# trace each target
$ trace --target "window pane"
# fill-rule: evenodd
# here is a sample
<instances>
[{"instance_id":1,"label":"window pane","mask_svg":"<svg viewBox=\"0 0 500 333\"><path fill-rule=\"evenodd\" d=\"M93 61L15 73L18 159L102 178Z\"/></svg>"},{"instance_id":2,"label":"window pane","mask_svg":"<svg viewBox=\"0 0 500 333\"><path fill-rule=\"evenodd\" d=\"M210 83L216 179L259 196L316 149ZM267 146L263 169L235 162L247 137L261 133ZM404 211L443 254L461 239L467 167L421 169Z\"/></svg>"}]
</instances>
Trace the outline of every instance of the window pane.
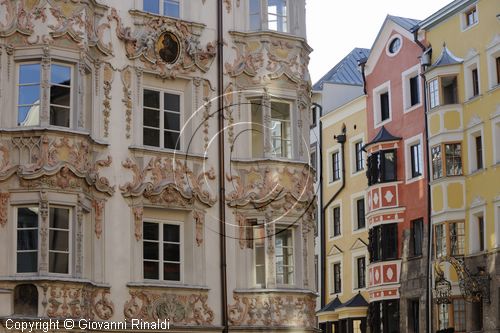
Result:
<instances>
[{"instance_id":1,"label":"window pane","mask_svg":"<svg viewBox=\"0 0 500 333\"><path fill-rule=\"evenodd\" d=\"M431 152L432 157L433 175L433 179L437 179L442 177L443 176L442 171L442 164L441 147L439 144L438 146L432 147Z\"/></svg>"},{"instance_id":2,"label":"window pane","mask_svg":"<svg viewBox=\"0 0 500 333\"><path fill-rule=\"evenodd\" d=\"M391 181L396 180L396 169L395 152L393 151L385 151L383 154L383 178L384 181Z\"/></svg>"},{"instance_id":3,"label":"window pane","mask_svg":"<svg viewBox=\"0 0 500 333\"><path fill-rule=\"evenodd\" d=\"M154 279L158 280L159 278L159 263L157 262L144 261L143 264L143 274L145 279Z\"/></svg>"},{"instance_id":4,"label":"window pane","mask_svg":"<svg viewBox=\"0 0 500 333\"><path fill-rule=\"evenodd\" d=\"M177 244L164 243L163 246L164 257L164 261L174 261L179 262L180 260L180 246L181 245Z\"/></svg>"},{"instance_id":5,"label":"window pane","mask_svg":"<svg viewBox=\"0 0 500 333\"><path fill-rule=\"evenodd\" d=\"M166 131L164 133L164 148L179 150L180 143L179 140L179 133Z\"/></svg>"},{"instance_id":6,"label":"window pane","mask_svg":"<svg viewBox=\"0 0 500 333\"><path fill-rule=\"evenodd\" d=\"M40 64L26 64L24 65L20 65L19 68L19 83L21 84L38 83L41 81L41 77Z\"/></svg>"},{"instance_id":7,"label":"window pane","mask_svg":"<svg viewBox=\"0 0 500 333\"><path fill-rule=\"evenodd\" d=\"M159 0L143 0L143 10L152 13L159 14Z\"/></svg>"},{"instance_id":8,"label":"window pane","mask_svg":"<svg viewBox=\"0 0 500 333\"><path fill-rule=\"evenodd\" d=\"M158 229L159 225L156 223L152 223L144 222L143 225L143 239L148 240L158 240L159 238L159 234Z\"/></svg>"},{"instance_id":9,"label":"window pane","mask_svg":"<svg viewBox=\"0 0 500 333\"><path fill-rule=\"evenodd\" d=\"M35 126L39 124L39 110L40 112L39 104L35 104L35 105L27 107L18 107L18 126Z\"/></svg>"},{"instance_id":10,"label":"window pane","mask_svg":"<svg viewBox=\"0 0 500 333\"><path fill-rule=\"evenodd\" d=\"M364 199L361 199L357 201L357 213L358 225L358 229L364 228L365 226L365 211L364 206L365 204Z\"/></svg>"},{"instance_id":11,"label":"window pane","mask_svg":"<svg viewBox=\"0 0 500 333\"><path fill-rule=\"evenodd\" d=\"M18 228L36 228L38 225L38 211L39 211L38 207L28 207L24 208L18 208L18 214L17 218L18 218L17 224Z\"/></svg>"},{"instance_id":12,"label":"window pane","mask_svg":"<svg viewBox=\"0 0 500 333\"><path fill-rule=\"evenodd\" d=\"M69 107L70 105L70 88L68 87L56 86L52 85L50 91L50 104L53 104L61 106L65 106Z\"/></svg>"},{"instance_id":13,"label":"window pane","mask_svg":"<svg viewBox=\"0 0 500 333\"><path fill-rule=\"evenodd\" d=\"M253 30L260 30L261 28L261 21L260 12L259 14L253 15L250 16L250 29Z\"/></svg>"},{"instance_id":14,"label":"window pane","mask_svg":"<svg viewBox=\"0 0 500 333\"><path fill-rule=\"evenodd\" d=\"M415 77L410 78L410 106L412 106L417 104L420 102L419 89L420 89L419 84L418 76L413 76Z\"/></svg>"},{"instance_id":15,"label":"window pane","mask_svg":"<svg viewBox=\"0 0 500 333\"><path fill-rule=\"evenodd\" d=\"M145 89L143 92L143 104L145 107L149 107L159 109L160 105L159 100L159 92Z\"/></svg>"},{"instance_id":16,"label":"window pane","mask_svg":"<svg viewBox=\"0 0 500 333\"><path fill-rule=\"evenodd\" d=\"M70 125L70 109L68 108L51 106L50 109L50 125L64 127L69 127Z\"/></svg>"},{"instance_id":17,"label":"window pane","mask_svg":"<svg viewBox=\"0 0 500 333\"><path fill-rule=\"evenodd\" d=\"M389 96L388 92L387 92L380 95L380 99L381 117L381 121L383 121L389 119L390 112L389 109Z\"/></svg>"},{"instance_id":18,"label":"window pane","mask_svg":"<svg viewBox=\"0 0 500 333\"><path fill-rule=\"evenodd\" d=\"M164 263L164 280L175 281L180 281L180 264L172 263Z\"/></svg>"},{"instance_id":19,"label":"window pane","mask_svg":"<svg viewBox=\"0 0 500 333\"><path fill-rule=\"evenodd\" d=\"M179 225L164 224L163 227L163 239L164 241L173 242L180 242L180 229Z\"/></svg>"},{"instance_id":20,"label":"window pane","mask_svg":"<svg viewBox=\"0 0 500 333\"><path fill-rule=\"evenodd\" d=\"M143 117L143 125L145 126L159 128L160 124L160 112L157 110L144 108L143 111L144 112Z\"/></svg>"},{"instance_id":21,"label":"window pane","mask_svg":"<svg viewBox=\"0 0 500 333\"><path fill-rule=\"evenodd\" d=\"M144 128L143 131L143 144L149 146L159 147L160 145L159 140L160 142L160 132L161 131L152 129Z\"/></svg>"},{"instance_id":22,"label":"window pane","mask_svg":"<svg viewBox=\"0 0 500 333\"><path fill-rule=\"evenodd\" d=\"M19 89L18 104L21 105L29 105L36 104L40 103L40 85L29 85L27 86L20 86Z\"/></svg>"},{"instance_id":23,"label":"window pane","mask_svg":"<svg viewBox=\"0 0 500 333\"><path fill-rule=\"evenodd\" d=\"M51 207L49 211L49 227L52 228L65 229L69 229L69 214L70 210L69 209L61 208L57 208Z\"/></svg>"},{"instance_id":24,"label":"window pane","mask_svg":"<svg viewBox=\"0 0 500 333\"><path fill-rule=\"evenodd\" d=\"M51 67L51 83L54 84L65 85L69 86L71 83L71 68L67 66L58 65L56 64L52 64Z\"/></svg>"},{"instance_id":25,"label":"window pane","mask_svg":"<svg viewBox=\"0 0 500 333\"><path fill-rule=\"evenodd\" d=\"M180 114L176 113L166 112L164 112L164 129L169 129L171 130L180 131Z\"/></svg>"},{"instance_id":26,"label":"window pane","mask_svg":"<svg viewBox=\"0 0 500 333\"><path fill-rule=\"evenodd\" d=\"M145 259L154 260L158 260L159 258L159 243L155 242L150 242L144 241L143 244L143 258Z\"/></svg>"},{"instance_id":27,"label":"window pane","mask_svg":"<svg viewBox=\"0 0 500 333\"><path fill-rule=\"evenodd\" d=\"M37 272L38 268L38 262L37 260L38 252L23 252L17 254L17 273Z\"/></svg>"},{"instance_id":28,"label":"window pane","mask_svg":"<svg viewBox=\"0 0 500 333\"><path fill-rule=\"evenodd\" d=\"M457 79L454 75L453 77L445 77L441 78L442 91L443 95L444 104L454 104L458 102L457 91Z\"/></svg>"},{"instance_id":29,"label":"window pane","mask_svg":"<svg viewBox=\"0 0 500 333\"><path fill-rule=\"evenodd\" d=\"M164 95L164 109L166 110L179 112L180 110L180 96L178 95L166 93Z\"/></svg>"},{"instance_id":30,"label":"window pane","mask_svg":"<svg viewBox=\"0 0 500 333\"><path fill-rule=\"evenodd\" d=\"M163 15L175 17L179 17L179 5L178 1L168 0L164 0L164 10Z\"/></svg>"},{"instance_id":31,"label":"window pane","mask_svg":"<svg viewBox=\"0 0 500 333\"><path fill-rule=\"evenodd\" d=\"M50 230L49 235L49 250L68 252L69 250L69 232L67 231L55 230Z\"/></svg>"},{"instance_id":32,"label":"window pane","mask_svg":"<svg viewBox=\"0 0 500 333\"><path fill-rule=\"evenodd\" d=\"M49 252L49 272L53 273L66 274L70 271L68 271L69 265L69 254L65 253L63 253Z\"/></svg>"},{"instance_id":33,"label":"window pane","mask_svg":"<svg viewBox=\"0 0 500 333\"><path fill-rule=\"evenodd\" d=\"M30 229L28 230L18 230L17 235L17 250L37 250L38 248L38 229Z\"/></svg>"}]
</instances>

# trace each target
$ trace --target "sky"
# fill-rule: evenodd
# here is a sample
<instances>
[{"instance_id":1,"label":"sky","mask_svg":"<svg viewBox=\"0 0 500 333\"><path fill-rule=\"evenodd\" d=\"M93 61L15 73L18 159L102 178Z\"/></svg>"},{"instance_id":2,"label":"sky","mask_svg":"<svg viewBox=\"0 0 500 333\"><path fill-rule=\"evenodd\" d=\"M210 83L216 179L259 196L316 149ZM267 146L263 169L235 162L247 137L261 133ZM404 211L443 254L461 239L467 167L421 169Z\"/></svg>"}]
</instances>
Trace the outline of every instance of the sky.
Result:
<instances>
[{"instance_id":1,"label":"sky","mask_svg":"<svg viewBox=\"0 0 500 333\"><path fill-rule=\"evenodd\" d=\"M404 0L306 0L307 26L307 33L308 43L314 50L311 56L309 69L311 74L312 84L316 82L355 47L371 48L376 37L387 14L421 20L426 18L452 1L453 0L420 0L416 1Z\"/></svg>"}]
</instances>

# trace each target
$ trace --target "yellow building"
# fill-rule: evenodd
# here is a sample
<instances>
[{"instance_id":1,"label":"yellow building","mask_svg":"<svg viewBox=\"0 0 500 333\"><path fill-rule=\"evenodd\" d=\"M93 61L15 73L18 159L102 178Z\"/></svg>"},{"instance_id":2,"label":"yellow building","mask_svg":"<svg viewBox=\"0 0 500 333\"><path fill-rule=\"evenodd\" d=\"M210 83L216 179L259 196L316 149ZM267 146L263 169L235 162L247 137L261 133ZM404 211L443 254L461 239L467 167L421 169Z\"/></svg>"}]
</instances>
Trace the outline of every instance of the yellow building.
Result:
<instances>
[{"instance_id":1,"label":"yellow building","mask_svg":"<svg viewBox=\"0 0 500 333\"><path fill-rule=\"evenodd\" d=\"M498 262L500 242L500 19L500 2L496 0L459 1L451 3L420 23L420 30L432 48L423 57L423 62L429 64L425 73L428 105L427 113L429 157L431 162L431 193L432 209L431 216L434 245L434 265L433 290L434 294L433 323L435 330L454 327L455 332L483 331L488 332L497 331L500 327L499 303L500 269Z\"/></svg>"},{"instance_id":2,"label":"yellow building","mask_svg":"<svg viewBox=\"0 0 500 333\"><path fill-rule=\"evenodd\" d=\"M365 173L365 156L362 148L366 141L366 98L363 92L362 78L357 66L357 61L368 55L369 49L355 49L313 87L313 99L323 105L323 114L321 118L322 130L322 182L324 218L322 239L325 251L323 261L323 307L318 313L319 323L324 332L351 332L360 333L366 331L367 303L368 295L366 291L368 254L368 234L365 218L365 191L367 184ZM356 77L360 81L351 82L350 89L357 88L357 97L350 98L342 105L329 108L329 100L338 100L335 96L347 83L345 77ZM342 74L338 71L350 71L352 76Z\"/></svg>"}]
</instances>

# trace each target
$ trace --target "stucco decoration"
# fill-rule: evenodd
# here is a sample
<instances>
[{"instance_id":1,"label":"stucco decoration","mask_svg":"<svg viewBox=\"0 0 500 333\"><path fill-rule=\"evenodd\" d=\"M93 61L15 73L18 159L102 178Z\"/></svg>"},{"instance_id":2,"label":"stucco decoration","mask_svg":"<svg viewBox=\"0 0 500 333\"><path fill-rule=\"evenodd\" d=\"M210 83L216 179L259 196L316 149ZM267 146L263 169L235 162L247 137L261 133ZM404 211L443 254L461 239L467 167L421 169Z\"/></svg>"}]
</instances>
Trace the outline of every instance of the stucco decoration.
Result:
<instances>
[{"instance_id":1,"label":"stucco decoration","mask_svg":"<svg viewBox=\"0 0 500 333\"><path fill-rule=\"evenodd\" d=\"M308 206L314 198L314 192L313 187L314 177L307 167L301 165L280 167L279 165L266 165L263 161L260 168L249 166L245 168L239 167L233 168L237 174L226 174L227 180L232 183L227 189L234 189L231 193L230 191L226 197L229 207L243 207L251 204L255 209L264 208L268 206L275 210L280 210L289 211L293 209L297 210L301 210Z\"/></svg>"},{"instance_id":2,"label":"stucco decoration","mask_svg":"<svg viewBox=\"0 0 500 333\"><path fill-rule=\"evenodd\" d=\"M8 220L7 214L8 212L8 204L10 196L10 193L6 192L7 193L0 193L0 224L3 228L5 226Z\"/></svg>"},{"instance_id":3,"label":"stucco decoration","mask_svg":"<svg viewBox=\"0 0 500 333\"><path fill-rule=\"evenodd\" d=\"M59 38L67 36L78 45L79 50L86 51L90 48L95 48L105 55L112 55L112 47L109 39L110 35L110 26L105 16L108 7L100 4L93 0L78 0L66 1L44 0L22 0L18 1L0 1L0 12L6 13L0 17L0 37L7 37L19 32L26 44L50 44ZM43 25L48 27L48 31L36 28Z\"/></svg>"},{"instance_id":4,"label":"stucco decoration","mask_svg":"<svg viewBox=\"0 0 500 333\"><path fill-rule=\"evenodd\" d=\"M199 165L197 174L187 165L187 161L183 161L173 158L151 157L143 169L134 161L129 158L122 163L123 167L133 172L133 180L119 187L123 196L129 198L143 197L151 203L163 206L184 207L191 207L195 200L209 206L213 206L216 201L215 196L209 191L207 182L215 179L215 172L212 167L206 171Z\"/></svg>"},{"instance_id":5,"label":"stucco decoration","mask_svg":"<svg viewBox=\"0 0 500 333\"><path fill-rule=\"evenodd\" d=\"M310 295L286 294L268 293L270 294L250 294L236 293L233 295L234 303L228 307L229 324L234 326L271 327L278 327L298 329L314 329L316 325L315 308L316 304L315 297Z\"/></svg>"},{"instance_id":6,"label":"stucco decoration","mask_svg":"<svg viewBox=\"0 0 500 333\"><path fill-rule=\"evenodd\" d=\"M142 237L142 227L143 215L144 211L143 207L133 207L132 209L134 221L134 234L137 241L138 241L143 238Z\"/></svg>"},{"instance_id":7,"label":"stucco decoration","mask_svg":"<svg viewBox=\"0 0 500 333\"><path fill-rule=\"evenodd\" d=\"M30 136L20 136L14 135L8 140L0 141L0 146L3 150L0 159L0 181L4 181L17 174L21 187L47 187L63 189L91 189L111 196L114 192L114 187L110 185L109 180L99 174L100 169L111 165L111 156L100 157L99 147L86 137L71 137L62 136L57 133Z\"/></svg>"},{"instance_id":8,"label":"stucco decoration","mask_svg":"<svg viewBox=\"0 0 500 333\"><path fill-rule=\"evenodd\" d=\"M109 22L116 21L116 35L125 45L126 56L130 59L140 59L147 68L158 71L160 76L167 78L175 78L178 74L185 73L190 73L199 70L204 73L208 71L214 60L216 53L216 49L215 42L208 42L204 47L200 46L200 37L205 26L189 22L175 19L163 16L152 15L141 11L133 10L129 11L138 27L135 31L130 27L124 27L121 18L114 7L108 17ZM178 46L178 56L175 62L171 63L165 62L160 55L158 45L161 41L160 38L165 34L170 34L176 38L180 42Z\"/></svg>"},{"instance_id":9,"label":"stucco decoration","mask_svg":"<svg viewBox=\"0 0 500 333\"><path fill-rule=\"evenodd\" d=\"M237 77L244 73L252 77L257 76L260 70L264 65L263 47L261 42L257 40L255 41L245 41L238 39L234 39L235 46L231 47L235 50L236 54L235 58L232 64L228 63L225 63L225 69L227 74L232 77Z\"/></svg>"},{"instance_id":10,"label":"stucco decoration","mask_svg":"<svg viewBox=\"0 0 500 333\"><path fill-rule=\"evenodd\" d=\"M101 239L100 238L102 234L102 226L104 215L103 217L104 213L105 200L94 199L92 202L92 206L94 210L95 230L95 232L97 239Z\"/></svg>"},{"instance_id":11,"label":"stucco decoration","mask_svg":"<svg viewBox=\"0 0 500 333\"><path fill-rule=\"evenodd\" d=\"M104 137L109 137L109 128L111 109L111 102L112 98L111 93L112 83L114 79L114 70L110 63L104 63L103 74L104 79L103 84L104 96L102 104L103 104L103 109L102 114L103 112Z\"/></svg>"},{"instance_id":12,"label":"stucco decoration","mask_svg":"<svg viewBox=\"0 0 500 333\"><path fill-rule=\"evenodd\" d=\"M125 303L124 310L124 315L127 320L136 319L141 319L145 321L152 321L169 319L171 324L176 326L187 325L212 325L214 318L214 313L207 303L208 298L208 294L204 293L199 293L195 294L178 291L162 292L158 291L130 290L130 299Z\"/></svg>"},{"instance_id":13,"label":"stucco decoration","mask_svg":"<svg viewBox=\"0 0 500 333\"><path fill-rule=\"evenodd\" d=\"M193 218L195 222L196 230L196 243L198 247L202 245L204 237L204 232L205 216L205 212L201 210L195 210L193 213Z\"/></svg>"},{"instance_id":14,"label":"stucco decoration","mask_svg":"<svg viewBox=\"0 0 500 333\"><path fill-rule=\"evenodd\" d=\"M132 72L130 67L125 67L121 72L121 78L123 86L123 95L122 102L124 103L125 111L126 129L125 136L128 140L131 136L132 116L132 93L131 89L132 83Z\"/></svg>"},{"instance_id":15,"label":"stucco decoration","mask_svg":"<svg viewBox=\"0 0 500 333\"><path fill-rule=\"evenodd\" d=\"M232 213L235 215L235 219L238 226L239 236L239 243L240 249L251 248L253 247L253 241L250 236L249 238L248 236L248 232L247 231L251 230L251 226L249 226L247 222L247 218L240 212L237 211Z\"/></svg>"},{"instance_id":16,"label":"stucco decoration","mask_svg":"<svg viewBox=\"0 0 500 333\"><path fill-rule=\"evenodd\" d=\"M45 315L50 318L84 318L92 320L108 320L114 315L114 305L109 298L110 293L108 288L101 288L86 284L45 284L41 286L43 293L43 303Z\"/></svg>"}]
</instances>

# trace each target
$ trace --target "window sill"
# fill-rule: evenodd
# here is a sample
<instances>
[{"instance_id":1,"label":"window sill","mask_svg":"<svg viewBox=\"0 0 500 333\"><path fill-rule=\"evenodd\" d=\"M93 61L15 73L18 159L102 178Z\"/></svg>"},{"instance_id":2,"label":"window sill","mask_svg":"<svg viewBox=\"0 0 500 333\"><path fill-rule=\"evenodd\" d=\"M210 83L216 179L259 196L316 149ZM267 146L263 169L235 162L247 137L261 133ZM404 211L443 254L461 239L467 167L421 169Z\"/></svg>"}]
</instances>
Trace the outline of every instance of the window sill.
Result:
<instances>
[{"instance_id":1,"label":"window sill","mask_svg":"<svg viewBox=\"0 0 500 333\"><path fill-rule=\"evenodd\" d=\"M419 103L404 109L404 114L409 113L421 107L422 107L423 104L421 103Z\"/></svg>"},{"instance_id":2,"label":"window sill","mask_svg":"<svg viewBox=\"0 0 500 333\"><path fill-rule=\"evenodd\" d=\"M24 275L20 276L6 276L0 277L0 281L31 281L35 282L40 281L69 282L74 283L85 283L90 284L97 287L108 288L112 287L108 284L102 283L97 283L87 279L60 276L46 275L42 276L38 275Z\"/></svg>"},{"instance_id":3,"label":"window sill","mask_svg":"<svg viewBox=\"0 0 500 333\"><path fill-rule=\"evenodd\" d=\"M353 173L350 175L354 177L355 176L356 176L360 175L365 174L365 170L363 169L360 170L351 172Z\"/></svg>"},{"instance_id":4,"label":"window sill","mask_svg":"<svg viewBox=\"0 0 500 333\"><path fill-rule=\"evenodd\" d=\"M311 290L307 289L301 289L294 286L279 286L275 288L254 288L240 289L236 289L235 288L234 293L246 293L250 294L255 293L287 293L308 294L317 295L317 293Z\"/></svg>"},{"instance_id":5,"label":"window sill","mask_svg":"<svg viewBox=\"0 0 500 333\"><path fill-rule=\"evenodd\" d=\"M493 93L497 90L500 89L500 83L499 83L495 85L490 87L490 88L487 92L488 94L492 94Z\"/></svg>"},{"instance_id":6,"label":"window sill","mask_svg":"<svg viewBox=\"0 0 500 333\"><path fill-rule=\"evenodd\" d=\"M356 234L362 233L367 231L366 225L365 227L356 229L355 228L352 232L353 235Z\"/></svg>"},{"instance_id":7,"label":"window sill","mask_svg":"<svg viewBox=\"0 0 500 333\"><path fill-rule=\"evenodd\" d=\"M186 159L190 158L201 159L206 159L209 157L204 154L186 153L185 151L177 150L162 148L151 147L147 146L132 145L128 147L128 148L133 151L139 152L146 153L146 154L151 153L167 155L170 157L171 155L175 155L179 156L179 159L185 158Z\"/></svg>"},{"instance_id":8,"label":"window sill","mask_svg":"<svg viewBox=\"0 0 500 333\"><path fill-rule=\"evenodd\" d=\"M169 289L173 289L196 290L205 290L207 291L211 289L207 286L203 286L184 284L181 283L165 282L166 283L149 281L144 281L142 282L131 282L127 283L127 287L132 287L145 288L149 287Z\"/></svg>"},{"instance_id":9,"label":"window sill","mask_svg":"<svg viewBox=\"0 0 500 333\"><path fill-rule=\"evenodd\" d=\"M465 101L464 102L465 106L466 105L470 104L476 101L481 99L483 95L482 94L478 94L478 95L473 96L469 98Z\"/></svg>"},{"instance_id":10,"label":"window sill","mask_svg":"<svg viewBox=\"0 0 500 333\"><path fill-rule=\"evenodd\" d=\"M406 184L410 184L424 179L424 176L423 175L419 175L421 176L417 176L412 178L407 178L405 182Z\"/></svg>"},{"instance_id":11,"label":"window sill","mask_svg":"<svg viewBox=\"0 0 500 333\"><path fill-rule=\"evenodd\" d=\"M412 255L408 257L407 260L408 261L412 261L419 260L423 258L423 255Z\"/></svg>"},{"instance_id":12,"label":"window sill","mask_svg":"<svg viewBox=\"0 0 500 333\"><path fill-rule=\"evenodd\" d=\"M468 174L467 177L473 177L477 175L480 175L486 172L487 170L487 168L484 168L484 167L480 169L477 169Z\"/></svg>"},{"instance_id":13,"label":"window sill","mask_svg":"<svg viewBox=\"0 0 500 333\"><path fill-rule=\"evenodd\" d=\"M392 113L389 118L383 121L376 123L375 124L374 128L376 129L385 125L391 122L392 120Z\"/></svg>"},{"instance_id":14,"label":"window sill","mask_svg":"<svg viewBox=\"0 0 500 333\"><path fill-rule=\"evenodd\" d=\"M479 21L476 22L476 23L463 27L462 26L461 32L465 32L470 30L475 27L478 26Z\"/></svg>"}]
</instances>

